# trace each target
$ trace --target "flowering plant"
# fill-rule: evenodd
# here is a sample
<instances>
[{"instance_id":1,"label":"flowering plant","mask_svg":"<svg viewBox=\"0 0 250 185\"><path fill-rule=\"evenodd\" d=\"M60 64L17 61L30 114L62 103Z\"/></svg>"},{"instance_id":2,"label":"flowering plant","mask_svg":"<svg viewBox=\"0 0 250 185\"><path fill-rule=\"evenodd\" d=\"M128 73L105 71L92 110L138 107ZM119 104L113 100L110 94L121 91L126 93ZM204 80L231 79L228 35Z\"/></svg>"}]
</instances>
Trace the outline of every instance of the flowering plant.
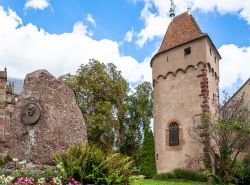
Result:
<instances>
[{"instance_id":1,"label":"flowering plant","mask_svg":"<svg viewBox=\"0 0 250 185\"><path fill-rule=\"evenodd\" d=\"M38 185L42 185L47 183L46 182L45 178L41 177L43 178L39 178L37 181Z\"/></svg>"},{"instance_id":2,"label":"flowering plant","mask_svg":"<svg viewBox=\"0 0 250 185\"><path fill-rule=\"evenodd\" d=\"M45 181L48 183L50 183L56 185L62 185L62 182L60 177L49 177L49 179Z\"/></svg>"},{"instance_id":3,"label":"flowering plant","mask_svg":"<svg viewBox=\"0 0 250 185\"><path fill-rule=\"evenodd\" d=\"M68 185L80 185L80 182L76 181L74 178L70 178L66 183Z\"/></svg>"},{"instance_id":4,"label":"flowering plant","mask_svg":"<svg viewBox=\"0 0 250 185\"><path fill-rule=\"evenodd\" d=\"M13 184L33 184L34 182L35 181L31 178L25 177L19 177L13 180Z\"/></svg>"},{"instance_id":5,"label":"flowering plant","mask_svg":"<svg viewBox=\"0 0 250 185\"><path fill-rule=\"evenodd\" d=\"M18 162L18 158L13 158L13 162Z\"/></svg>"},{"instance_id":6,"label":"flowering plant","mask_svg":"<svg viewBox=\"0 0 250 185\"><path fill-rule=\"evenodd\" d=\"M15 177L2 175L0 177L0 184L7 184L11 182L14 178Z\"/></svg>"},{"instance_id":7,"label":"flowering plant","mask_svg":"<svg viewBox=\"0 0 250 185\"><path fill-rule=\"evenodd\" d=\"M26 160L22 160L24 161L20 161L19 164L20 165L26 165Z\"/></svg>"}]
</instances>

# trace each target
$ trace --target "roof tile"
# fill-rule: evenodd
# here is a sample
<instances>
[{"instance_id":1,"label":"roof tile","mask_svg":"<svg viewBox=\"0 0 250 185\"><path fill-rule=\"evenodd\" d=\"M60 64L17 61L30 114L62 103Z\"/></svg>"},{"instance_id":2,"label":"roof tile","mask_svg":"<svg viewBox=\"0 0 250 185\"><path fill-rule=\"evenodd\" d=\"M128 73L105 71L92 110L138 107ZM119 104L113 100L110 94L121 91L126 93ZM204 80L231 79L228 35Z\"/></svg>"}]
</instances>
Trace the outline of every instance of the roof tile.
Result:
<instances>
[{"instance_id":1,"label":"roof tile","mask_svg":"<svg viewBox=\"0 0 250 185\"><path fill-rule=\"evenodd\" d=\"M157 54L188 42L208 34L203 33L200 29L197 23L191 14L185 12L175 17L169 25L163 41Z\"/></svg>"}]
</instances>

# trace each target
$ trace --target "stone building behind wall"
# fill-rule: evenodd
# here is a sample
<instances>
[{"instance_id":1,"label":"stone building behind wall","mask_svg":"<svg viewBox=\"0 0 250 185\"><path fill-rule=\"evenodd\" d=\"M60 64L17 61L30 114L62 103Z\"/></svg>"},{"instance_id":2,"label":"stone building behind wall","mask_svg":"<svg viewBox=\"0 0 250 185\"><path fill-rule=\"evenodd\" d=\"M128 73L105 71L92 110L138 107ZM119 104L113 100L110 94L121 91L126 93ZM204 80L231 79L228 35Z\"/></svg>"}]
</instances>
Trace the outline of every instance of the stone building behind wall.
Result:
<instances>
[{"instance_id":1,"label":"stone building behind wall","mask_svg":"<svg viewBox=\"0 0 250 185\"><path fill-rule=\"evenodd\" d=\"M244 98L244 106L248 107L249 111L250 109L250 78L233 94L233 95L225 104L223 107L223 109L225 105L225 108L228 104L230 105L231 101L233 104L233 100L236 98L240 98L243 94ZM240 158L244 158L246 156L250 156L250 146L248 146L244 151L239 154Z\"/></svg>"},{"instance_id":2,"label":"stone building behind wall","mask_svg":"<svg viewBox=\"0 0 250 185\"><path fill-rule=\"evenodd\" d=\"M250 109L250 78L234 93L234 94L228 101L227 103L230 103L231 100L233 100L233 98L238 96L238 97L242 95L243 93L244 95L244 100L247 104L249 107Z\"/></svg>"},{"instance_id":3,"label":"stone building behind wall","mask_svg":"<svg viewBox=\"0 0 250 185\"><path fill-rule=\"evenodd\" d=\"M176 168L186 167L187 156L192 156L203 155L207 153L206 145L210 143L208 136L204 135L204 145L195 142L188 132L193 125L195 119L199 119L203 113L215 111L214 103L218 102L219 64L221 57L218 51L211 40L208 34L202 32L192 15L186 12L175 17L169 25L166 34L158 51L151 61L154 95L153 93L154 115L154 126L155 148L157 171L158 173L171 171Z\"/></svg>"},{"instance_id":4,"label":"stone building behind wall","mask_svg":"<svg viewBox=\"0 0 250 185\"><path fill-rule=\"evenodd\" d=\"M14 106L16 101L17 96L14 93L14 85L12 84L8 84L7 81L7 69L5 68L2 72L0 69L0 153L4 153L6 151L4 147L5 146L5 142L8 140L10 128L10 119L14 110Z\"/></svg>"}]
</instances>

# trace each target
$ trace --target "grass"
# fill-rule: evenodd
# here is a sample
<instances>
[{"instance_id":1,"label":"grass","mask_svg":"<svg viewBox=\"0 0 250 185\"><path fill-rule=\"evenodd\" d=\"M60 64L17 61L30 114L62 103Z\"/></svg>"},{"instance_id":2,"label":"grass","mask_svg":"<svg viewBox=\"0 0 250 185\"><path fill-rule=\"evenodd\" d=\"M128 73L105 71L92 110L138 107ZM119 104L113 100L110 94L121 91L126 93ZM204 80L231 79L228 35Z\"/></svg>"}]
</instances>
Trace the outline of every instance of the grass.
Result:
<instances>
[{"instance_id":1,"label":"grass","mask_svg":"<svg viewBox=\"0 0 250 185\"><path fill-rule=\"evenodd\" d=\"M146 179L144 180L138 180L131 184L132 185L211 185L211 184L199 182L180 182L168 181L154 180L150 179Z\"/></svg>"}]
</instances>

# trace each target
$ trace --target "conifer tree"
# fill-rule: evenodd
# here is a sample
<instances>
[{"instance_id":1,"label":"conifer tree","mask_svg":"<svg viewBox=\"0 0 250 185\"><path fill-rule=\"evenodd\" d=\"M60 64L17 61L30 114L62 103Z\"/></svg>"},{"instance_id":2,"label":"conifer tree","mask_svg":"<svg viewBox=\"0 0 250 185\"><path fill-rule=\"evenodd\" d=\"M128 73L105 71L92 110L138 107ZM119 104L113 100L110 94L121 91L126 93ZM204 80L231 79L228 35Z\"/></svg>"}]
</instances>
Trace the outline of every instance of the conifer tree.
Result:
<instances>
[{"instance_id":1,"label":"conifer tree","mask_svg":"<svg viewBox=\"0 0 250 185\"><path fill-rule=\"evenodd\" d=\"M150 130L149 126L146 126L144 132L144 140L142 149L141 160L141 173L147 177L145 178L152 178L156 173L155 155L153 134L151 128Z\"/></svg>"}]
</instances>

